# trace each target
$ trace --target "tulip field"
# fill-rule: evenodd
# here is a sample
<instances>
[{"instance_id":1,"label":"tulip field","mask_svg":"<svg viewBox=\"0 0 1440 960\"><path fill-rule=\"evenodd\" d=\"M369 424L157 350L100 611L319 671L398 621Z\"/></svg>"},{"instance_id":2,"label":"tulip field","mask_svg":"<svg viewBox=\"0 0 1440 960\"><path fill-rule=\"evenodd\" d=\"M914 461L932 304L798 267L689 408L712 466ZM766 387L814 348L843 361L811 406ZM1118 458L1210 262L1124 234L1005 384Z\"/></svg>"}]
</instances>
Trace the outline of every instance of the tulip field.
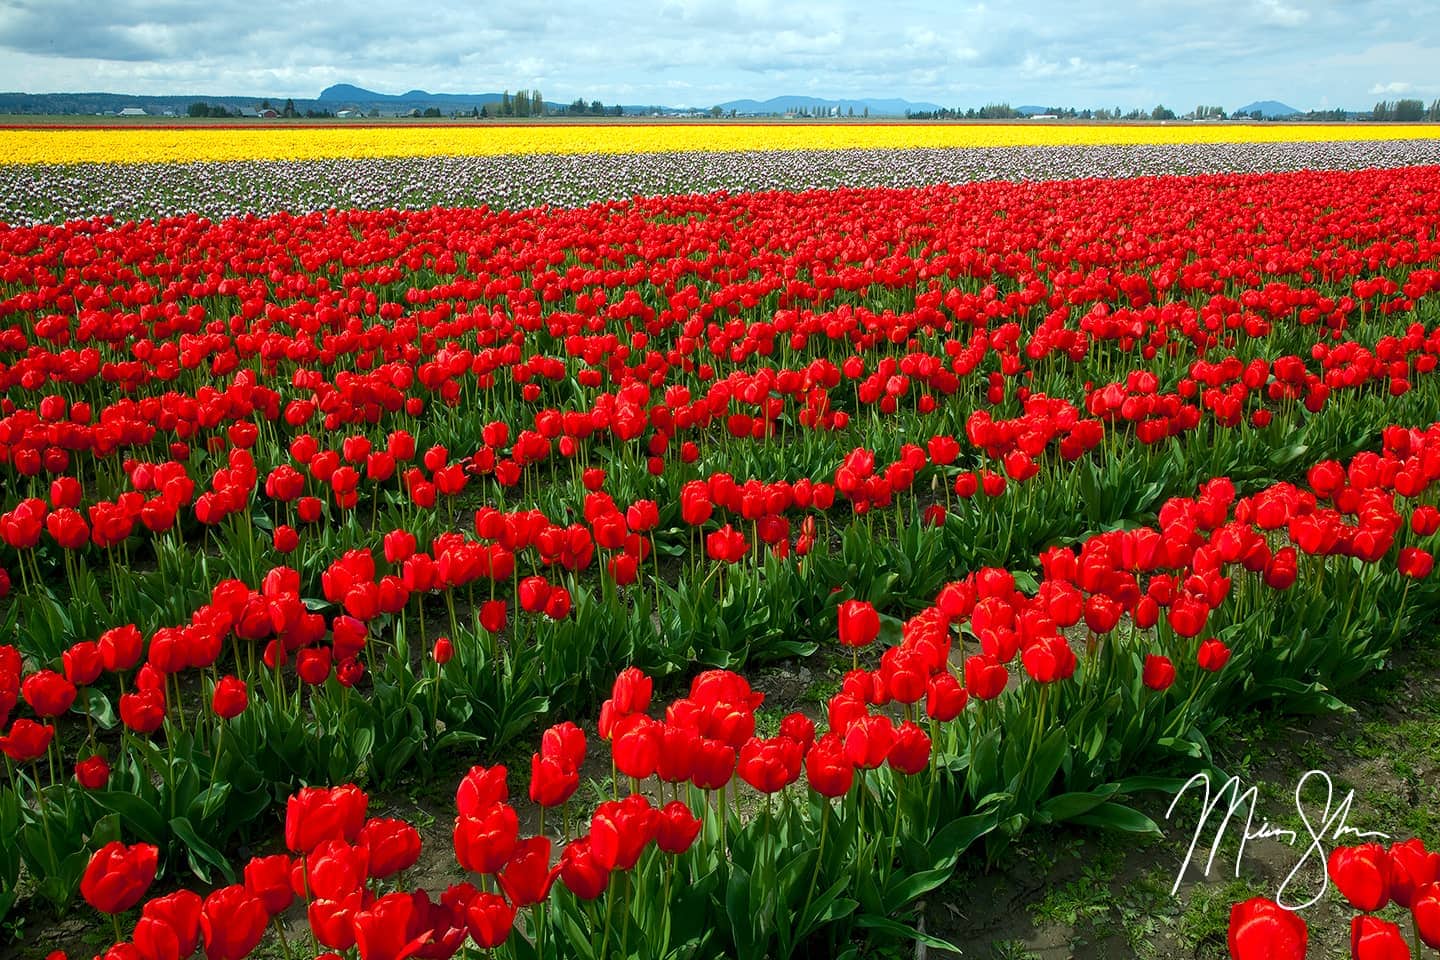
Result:
<instances>
[{"instance_id":1,"label":"tulip field","mask_svg":"<svg viewBox=\"0 0 1440 960\"><path fill-rule=\"evenodd\" d=\"M0 131L0 490L0 912L17 955L149 960L272 958L672 960L951 956L966 944L926 928L924 906L966 865L999 863L1039 828L1152 837L1162 829L1143 803L1219 766L1212 740L1239 713L1323 715L1390 669L1397 650L1434 645L1440 579L1440 142L1400 127L1383 139L1285 141L1193 142L1182 137L959 143L927 128L853 126L847 141L806 143L799 125L770 153L741 126L709 145L631 125L546 149L540 126L447 154L444 139L364 149L337 135L279 155L215 130L163 131L107 161L111 131ZM1332 894L1355 908L1350 956L1440 957L1440 835L1327 846ZM1219 957L1305 957L1305 916L1261 897L1236 903ZM812 697L774 698L756 680L776 667L815 677ZM391 815L394 797L439 795L437 823ZM59 933L82 916L90 942Z\"/></svg>"}]
</instances>

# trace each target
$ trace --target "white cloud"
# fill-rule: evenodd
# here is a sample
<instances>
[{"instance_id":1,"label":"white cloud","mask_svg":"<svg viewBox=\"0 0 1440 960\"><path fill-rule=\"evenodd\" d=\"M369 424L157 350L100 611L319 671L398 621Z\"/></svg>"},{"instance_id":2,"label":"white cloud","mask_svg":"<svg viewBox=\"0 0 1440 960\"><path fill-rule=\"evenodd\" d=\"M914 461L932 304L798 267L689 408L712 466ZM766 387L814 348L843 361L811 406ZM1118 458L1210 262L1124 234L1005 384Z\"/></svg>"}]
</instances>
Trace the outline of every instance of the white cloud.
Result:
<instances>
[{"instance_id":1,"label":"white cloud","mask_svg":"<svg viewBox=\"0 0 1440 960\"><path fill-rule=\"evenodd\" d=\"M1309 21L1310 17L1309 11L1302 8L1290 7L1278 0L1261 0L1260 5L1261 14L1266 21L1272 24L1289 27L1299 26Z\"/></svg>"},{"instance_id":2,"label":"white cloud","mask_svg":"<svg viewBox=\"0 0 1440 960\"><path fill-rule=\"evenodd\" d=\"M482 11L466 0L431 0L422 8L387 0L94 0L0 0L0 89L40 92L72 90L313 98L330 83L348 82L391 94L417 88L440 92L474 93L541 86L549 99L661 104L681 95L692 104L805 92L824 97L897 97L963 107L994 101L1150 108L1160 101L1180 111L1200 103L1237 107L1252 100L1277 99L1303 110L1323 102L1360 109L1376 95L1424 92L1427 87L1375 80L1377 76L1426 77L1440 58L1440 25L1400 0L1156 0L1121 5L1035 0L1023 5L935 0L842 0L776 3L771 0L614 0L603 5L557 0L542 6L486 5Z\"/></svg>"}]
</instances>

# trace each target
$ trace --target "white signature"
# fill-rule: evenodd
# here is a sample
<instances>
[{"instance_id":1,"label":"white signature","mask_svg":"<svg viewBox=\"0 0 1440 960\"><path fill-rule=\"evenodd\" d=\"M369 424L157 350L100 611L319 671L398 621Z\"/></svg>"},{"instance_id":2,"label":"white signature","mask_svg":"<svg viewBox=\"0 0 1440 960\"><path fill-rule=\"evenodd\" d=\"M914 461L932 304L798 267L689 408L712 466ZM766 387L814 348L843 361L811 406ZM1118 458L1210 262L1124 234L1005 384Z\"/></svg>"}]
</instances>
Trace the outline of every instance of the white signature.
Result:
<instances>
[{"instance_id":1,"label":"white signature","mask_svg":"<svg viewBox=\"0 0 1440 960\"><path fill-rule=\"evenodd\" d=\"M1274 900L1285 909L1302 910L1315 904L1324 894L1328 886L1326 842L1340 842L1344 837L1389 839L1389 835L1378 831L1361 831L1346 825L1354 799L1353 789L1336 804L1334 786L1329 775L1321 770L1310 770L1299 779L1294 794L1296 811L1303 825L1307 844L1299 860L1281 884ZM1201 772L1191 777L1176 795L1166 813L1169 821L1180 801L1193 786L1203 785L1200 815L1191 842L1172 889L1172 895L1178 891L1206 827L1228 797L1223 817L1216 828L1203 874L1209 876L1226 830L1236 813L1244 810L1244 827L1236 857L1235 874L1238 878L1246 844L1251 840L1276 839L1293 847L1302 841L1302 832L1278 827L1263 819L1258 827L1254 825L1258 793L1255 785L1244 790L1238 777L1231 776L1213 795L1209 774ZM1292 905L1285 902L1285 894L1312 857L1319 855L1321 882L1315 895L1305 902ZM1305 788L1313 777L1323 782L1324 806L1317 805L1319 816L1314 819L1304 796Z\"/></svg>"}]
</instances>

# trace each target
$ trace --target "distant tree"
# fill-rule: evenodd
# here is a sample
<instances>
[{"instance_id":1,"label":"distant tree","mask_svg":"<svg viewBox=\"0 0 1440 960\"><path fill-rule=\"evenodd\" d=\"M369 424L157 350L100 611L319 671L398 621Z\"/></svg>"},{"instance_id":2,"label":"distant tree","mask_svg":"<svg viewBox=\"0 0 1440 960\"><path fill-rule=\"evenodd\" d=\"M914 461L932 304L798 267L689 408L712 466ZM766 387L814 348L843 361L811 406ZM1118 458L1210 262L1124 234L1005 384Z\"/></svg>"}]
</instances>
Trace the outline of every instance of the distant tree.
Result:
<instances>
[{"instance_id":1,"label":"distant tree","mask_svg":"<svg viewBox=\"0 0 1440 960\"><path fill-rule=\"evenodd\" d=\"M262 111L271 109L271 105L268 99L264 99L261 103L259 109Z\"/></svg>"},{"instance_id":2,"label":"distant tree","mask_svg":"<svg viewBox=\"0 0 1440 960\"><path fill-rule=\"evenodd\" d=\"M421 115L426 118L438 118L442 115L440 109L434 106L426 108Z\"/></svg>"},{"instance_id":3,"label":"distant tree","mask_svg":"<svg viewBox=\"0 0 1440 960\"><path fill-rule=\"evenodd\" d=\"M617 103L611 110L613 116L620 117L624 117L624 110L622 106ZM732 110L732 117L734 113Z\"/></svg>"},{"instance_id":4,"label":"distant tree","mask_svg":"<svg viewBox=\"0 0 1440 960\"><path fill-rule=\"evenodd\" d=\"M378 108L372 107L368 115L371 118L380 118L380 112Z\"/></svg>"},{"instance_id":5,"label":"distant tree","mask_svg":"<svg viewBox=\"0 0 1440 960\"><path fill-rule=\"evenodd\" d=\"M190 103L187 109L187 116L194 118L201 118L208 117L210 108L208 104L202 101Z\"/></svg>"},{"instance_id":6,"label":"distant tree","mask_svg":"<svg viewBox=\"0 0 1440 960\"><path fill-rule=\"evenodd\" d=\"M869 118L869 109L868 105L863 108L862 114L863 118Z\"/></svg>"},{"instance_id":7,"label":"distant tree","mask_svg":"<svg viewBox=\"0 0 1440 960\"><path fill-rule=\"evenodd\" d=\"M507 117L514 115L514 109L508 89L503 92L500 107L500 116Z\"/></svg>"},{"instance_id":8,"label":"distant tree","mask_svg":"<svg viewBox=\"0 0 1440 960\"><path fill-rule=\"evenodd\" d=\"M979 110L977 116L981 119L1013 119L1019 116L1018 112L1013 109L1007 102L997 104L988 104Z\"/></svg>"},{"instance_id":9,"label":"distant tree","mask_svg":"<svg viewBox=\"0 0 1440 960\"><path fill-rule=\"evenodd\" d=\"M1393 113L1393 119L1400 122L1417 122L1423 119L1425 115L1425 106L1422 100L1416 99L1401 99L1394 104Z\"/></svg>"},{"instance_id":10,"label":"distant tree","mask_svg":"<svg viewBox=\"0 0 1440 960\"><path fill-rule=\"evenodd\" d=\"M540 90L536 89L532 89L530 93L530 100L532 115L540 117L545 116L546 112L544 102Z\"/></svg>"},{"instance_id":11,"label":"distant tree","mask_svg":"<svg viewBox=\"0 0 1440 960\"><path fill-rule=\"evenodd\" d=\"M605 110L602 102L598 100L593 100L590 105L589 112L593 115L600 116L604 115Z\"/></svg>"},{"instance_id":12,"label":"distant tree","mask_svg":"<svg viewBox=\"0 0 1440 960\"><path fill-rule=\"evenodd\" d=\"M299 114L295 106L293 99L286 99L281 115L286 118L297 118Z\"/></svg>"},{"instance_id":13,"label":"distant tree","mask_svg":"<svg viewBox=\"0 0 1440 960\"><path fill-rule=\"evenodd\" d=\"M1428 109L1426 119L1432 122L1440 122L1440 97L1433 101Z\"/></svg>"},{"instance_id":14,"label":"distant tree","mask_svg":"<svg viewBox=\"0 0 1440 960\"><path fill-rule=\"evenodd\" d=\"M1372 119L1378 121L1387 121L1393 119L1391 114L1392 106L1388 101L1381 101L1376 103L1372 111Z\"/></svg>"},{"instance_id":15,"label":"distant tree","mask_svg":"<svg viewBox=\"0 0 1440 960\"><path fill-rule=\"evenodd\" d=\"M720 118L724 112L723 108L717 104L710 109L710 115L714 118Z\"/></svg>"},{"instance_id":16,"label":"distant tree","mask_svg":"<svg viewBox=\"0 0 1440 960\"><path fill-rule=\"evenodd\" d=\"M1173 111L1166 108L1162 105L1157 105L1151 112L1150 119L1157 121L1175 120L1175 115Z\"/></svg>"},{"instance_id":17,"label":"distant tree","mask_svg":"<svg viewBox=\"0 0 1440 960\"><path fill-rule=\"evenodd\" d=\"M483 119L488 119L490 115L488 111L488 107L485 105L481 105L479 112L479 117Z\"/></svg>"}]
</instances>

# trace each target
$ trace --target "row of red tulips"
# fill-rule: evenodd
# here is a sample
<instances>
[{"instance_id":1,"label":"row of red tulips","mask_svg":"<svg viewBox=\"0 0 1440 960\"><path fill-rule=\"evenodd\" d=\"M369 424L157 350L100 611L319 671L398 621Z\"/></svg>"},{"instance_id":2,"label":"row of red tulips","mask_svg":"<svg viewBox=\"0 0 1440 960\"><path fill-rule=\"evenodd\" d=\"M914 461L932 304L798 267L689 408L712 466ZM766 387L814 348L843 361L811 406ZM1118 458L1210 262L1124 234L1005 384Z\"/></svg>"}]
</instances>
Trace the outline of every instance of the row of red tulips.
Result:
<instances>
[{"instance_id":1,"label":"row of red tulips","mask_svg":"<svg viewBox=\"0 0 1440 960\"><path fill-rule=\"evenodd\" d=\"M806 767L812 787L823 795L847 794L859 769L884 762L905 773L964 771L960 784L932 781L913 825L933 828L955 814L980 837L1012 818L1071 816L1089 822L1136 826L1115 801L1121 784L1097 779L1108 767L1120 772L1162 742L1185 745L1231 703L1275 692L1251 686L1259 680L1310 679L1325 659L1340 666L1318 671L1324 681L1373 666L1405 621L1406 585L1388 637L1373 636L1384 625L1352 618L1357 606L1380 604L1393 577L1365 573L1371 564L1393 555L1407 583L1430 577L1431 553L1396 543L1406 532L1424 542L1440 529L1440 513L1431 505L1414 506L1407 521L1394 505L1424 495L1440 475L1440 425L1426 431L1387 429L1382 454L1361 454L1345 466L1329 460L1310 469L1308 492L1283 483L1241 500L1223 478L1207 484L1196 498L1167 503L1158 529L1115 532L1090 538L1078 551L1054 548L1040 557L1045 576L1032 598L1018 592L1013 574L990 568L945 587L933 607L912 618L873 671L851 674L827 708L833 739L817 738L805 718L787 718L778 741L753 738L755 700L739 677L717 673L692 689L691 703L672 706L663 724L642 715L649 682L627 673L601 712L601 734L612 741L616 774L717 791L735 775L780 791ZM531 798L548 805L563 803L576 788L580 761L563 730L549 751L536 754ZM869 604L848 600L839 609L838 635L848 647L868 646L880 635L881 618ZM49 754L50 732L22 717L2 744L8 756L24 764ZM1344 620L1336 631L1297 637L1276 657L1274 622L1336 622L1343 600ZM243 683L218 684L211 708L221 720L233 720L248 709ZM59 675L33 674L17 686L29 702L73 695ZM1327 578L1335 608L1287 592L1304 571ZM935 724L963 720L948 736L949 757L930 763L932 744L947 743L946 734L908 722L921 699ZM998 709L965 715L966 700L987 705L1011 685L1009 666L1018 660L1024 682ZM1090 740L1087 724L1122 754L1067 757ZM99 657L125 648L139 657L139 635L106 638ZM1133 704L1129 716L1096 715L1117 690ZM1082 660L1063 631L1084 622L1087 640ZM162 692L146 684L159 703L154 722L173 737ZM1008 780L1013 802L997 809L969 805L1004 792ZM904 724L871 710L889 703L903 705ZM1336 555L1366 562L1360 569L1321 562ZM1163 695L1178 681L1190 692L1178 703ZM46 791L35 778L36 807L44 816ZM980 651L965 657L965 637L976 638ZM1208 680L1228 666L1236 681ZM1063 765L1068 769L1058 795L1054 778ZM1292 545L1278 546L1271 540L1282 530ZM278 589L286 577L278 572L266 582ZM963 684L950 670L962 663ZM449 644L435 656L449 662Z\"/></svg>"},{"instance_id":2,"label":"row of red tulips","mask_svg":"<svg viewBox=\"0 0 1440 960\"><path fill-rule=\"evenodd\" d=\"M1425 956L1431 950L1440 952L1440 852L1428 850L1423 840L1415 838L1385 846L1375 842L1331 850L1326 866L1328 878L1351 907L1360 912L1351 919L1351 955L1354 960L1409 960ZM1259 897L1233 905L1228 933L1228 944L1232 960L1305 960L1310 930L1303 916L1268 898ZM1392 903L1411 926L1409 937L1398 923L1375 915Z\"/></svg>"}]
</instances>

